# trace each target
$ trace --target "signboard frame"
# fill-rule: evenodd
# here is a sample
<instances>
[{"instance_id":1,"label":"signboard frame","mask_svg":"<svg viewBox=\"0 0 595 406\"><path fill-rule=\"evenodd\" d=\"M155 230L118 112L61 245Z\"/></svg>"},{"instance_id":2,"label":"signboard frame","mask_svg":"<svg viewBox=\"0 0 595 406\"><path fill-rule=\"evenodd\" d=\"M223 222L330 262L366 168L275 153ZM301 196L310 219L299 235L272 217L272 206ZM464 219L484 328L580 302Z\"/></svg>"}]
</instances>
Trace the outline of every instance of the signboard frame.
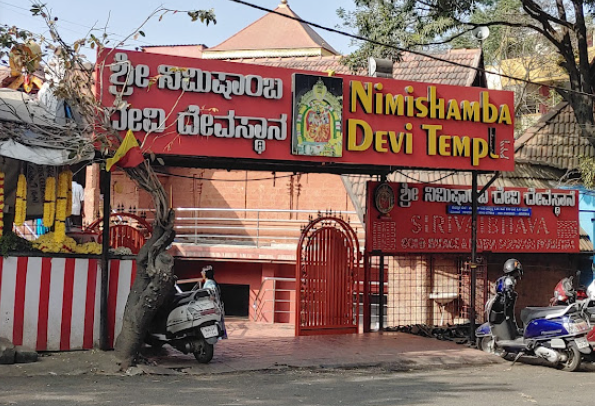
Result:
<instances>
[{"instance_id":1,"label":"signboard frame","mask_svg":"<svg viewBox=\"0 0 595 406\"><path fill-rule=\"evenodd\" d=\"M470 186L439 185L404 183L386 183L369 181L367 187L366 238L366 252L387 255L394 255L412 253L470 253L473 249L472 229L474 225L472 215L473 194ZM579 247L578 190L516 188L500 188L490 187L478 198L476 225L477 229L476 252L511 253L579 253ZM378 195L387 193L378 191L388 186L393 193L394 207L388 210L383 202L391 200Z\"/></svg>"},{"instance_id":2,"label":"signboard frame","mask_svg":"<svg viewBox=\"0 0 595 406\"><path fill-rule=\"evenodd\" d=\"M152 153L183 166L204 166L238 169L291 170L339 173L388 173L399 167L491 171L510 171L514 169L514 113L512 92L350 75L329 76L320 73L243 63L181 57L105 48L98 55L97 94L103 105L119 105L110 118L112 125L123 134L130 129L140 141L143 151ZM309 110L300 122L299 103L308 91L310 95ZM332 84L333 80L342 82L342 95ZM303 89L304 77L311 77L307 89ZM298 146L300 137L304 138L303 149Z\"/></svg>"}]
</instances>

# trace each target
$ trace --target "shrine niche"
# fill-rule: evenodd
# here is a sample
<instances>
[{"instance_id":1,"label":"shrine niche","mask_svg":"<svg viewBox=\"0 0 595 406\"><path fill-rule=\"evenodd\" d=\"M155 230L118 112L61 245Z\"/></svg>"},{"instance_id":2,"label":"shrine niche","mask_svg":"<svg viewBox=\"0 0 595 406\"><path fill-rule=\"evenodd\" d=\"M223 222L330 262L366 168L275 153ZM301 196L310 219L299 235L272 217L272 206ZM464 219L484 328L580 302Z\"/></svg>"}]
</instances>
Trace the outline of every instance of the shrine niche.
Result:
<instances>
[{"instance_id":1,"label":"shrine niche","mask_svg":"<svg viewBox=\"0 0 595 406\"><path fill-rule=\"evenodd\" d=\"M343 114L342 97L343 80L340 78L316 76L312 75L294 74L293 78L294 98L294 130L292 140L292 153L297 155L338 157L342 156L343 137L342 130L342 118Z\"/></svg>"}]
</instances>

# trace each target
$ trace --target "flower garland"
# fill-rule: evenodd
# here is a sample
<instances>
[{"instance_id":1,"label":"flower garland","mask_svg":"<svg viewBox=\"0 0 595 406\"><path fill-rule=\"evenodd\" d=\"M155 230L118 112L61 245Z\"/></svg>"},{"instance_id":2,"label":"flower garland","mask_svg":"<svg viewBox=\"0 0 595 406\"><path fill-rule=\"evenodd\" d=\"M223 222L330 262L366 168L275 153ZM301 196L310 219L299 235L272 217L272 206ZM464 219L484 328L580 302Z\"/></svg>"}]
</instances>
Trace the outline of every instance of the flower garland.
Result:
<instances>
[{"instance_id":1,"label":"flower garland","mask_svg":"<svg viewBox=\"0 0 595 406\"><path fill-rule=\"evenodd\" d=\"M20 227L24 223L26 216L26 207L27 187L27 183L26 178L24 174L20 174L18 178L17 185L17 189L15 205L15 211L14 224Z\"/></svg>"},{"instance_id":2,"label":"flower garland","mask_svg":"<svg viewBox=\"0 0 595 406\"><path fill-rule=\"evenodd\" d=\"M56 181L55 177L47 177L45 185L44 206L43 219L43 223L45 227L50 228L53 226L55 217L56 205Z\"/></svg>"},{"instance_id":3,"label":"flower garland","mask_svg":"<svg viewBox=\"0 0 595 406\"><path fill-rule=\"evenodd\" d=\"M56 210L54 230L54 237L56 242L61 242L65 240L66 236L66 231L65 220L67 216L67 206L68 184L68 174L64 171L59 174L58 179L58 188L56 204Z\"/></svg>"},{"instance_id":4,"label":"flower garland","mask_svg":"<svg viewBox=\"0 0 595 406\"><path fill-rule=\"evenodd\" d=\"M54 231L40 236L35 240L31 241L32 247L46 253L69 253L90 254L99 255L102 251L102 245L95 242L89 242L78 244L76 242L73 238L67 236L60 242L56 241L56 237Z\"/></svg>"},{"instance_id":5,"label":"flower garland","mask_svg":"<svg viewBox=\"0 0 595 406\"><path fill-rule=\"evenodd\" d=\"M4 207L4 190L5 174L2 172L0 172L0 235L4 234L3 233L4 221L3 217Z\"/></svg>"}]
</instances>

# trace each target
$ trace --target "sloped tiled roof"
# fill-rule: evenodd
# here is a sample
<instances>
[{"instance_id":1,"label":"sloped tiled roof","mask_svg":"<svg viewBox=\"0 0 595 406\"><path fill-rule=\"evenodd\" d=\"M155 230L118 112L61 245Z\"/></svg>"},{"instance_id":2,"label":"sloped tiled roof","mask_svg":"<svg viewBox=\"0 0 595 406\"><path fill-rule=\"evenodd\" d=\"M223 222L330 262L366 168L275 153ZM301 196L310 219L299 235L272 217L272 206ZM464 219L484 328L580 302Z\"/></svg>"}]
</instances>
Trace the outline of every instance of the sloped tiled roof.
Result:
<instances>
[{"instance_id":1,"label":"sloped tiled roof","mask_svg":"<svg viewBox=\"0 0 595 406\"><path fill-rule=\"evenodd\" d=\"M202 55L205 49L207 49L206 45L202 44L186 44L184 45L155 45L145 46L141 47L143 52L160 54L167 55L179 56L197 58L202 58Z\"/></svg>"},{"instance_id":2,"label":"sloped tiled roof","mask_svg":"<svg viewBox=\"0 0 595 406\"><path fill-rule=\"evenodd\" d=\"M402 54L402 60L393 63L393 78L402 80L463 86L471 86L481 74L477 70L480 64L481 51L477 49L458 49L429 54L432 56L421 56L407 52ZM355 74L366 75L368 71L351 72L348 67L341 63L341 56L317 57L267 58L253 58L237 60L238 62L321 72L332 71L339 74ZM454 62L463 66L454 65L448 62Z\"/></svg>"},{"instance_id":3,"label":"sloped tiled roof","mask_svg":"<svg viewBox=\"0 0 595 406\"><path fill-rule=\"evenodd\" d=\"M299 21L281 16L284 15L295 18L300 18L283 0L280 5L273 11L277 13L268 13L223 42L207 50L203 54L206 59L215 58L219 59L221 54L228 59L231 52L235 52L243 50L249 50L254 51L255 56L271 55L270 51L275 50L302 50L311 49L321 55L326 54L338 55L339 53L308 25Z\"/></svg>"},{"instance_id":4,"label":"sloped tiled roof","mask_svg":"<svg viewBox=\"0 0 595 406\"><path fill-rule=\"evenodd\" d=\"M581 133L573 112L570 106L566 102L562 102L548 113L541 117L537 123L526 131L515 143L515 162L529 163L550 167L566 171L577 171L579 164L579 158L586 156L595 157L595 149Z\"/></svg>"},{"instance_id":5,"label":"sloped tiled roof","mask_svg":"<svg viewBox=\"0 0 595 406\"><path fill-rule=\"evenodd\" d=\"M480 67L481 57L481 49L456 49L454 50L447 50L436 53L429 53L430 57L406 52L402 56L402 61L394 64L393 75L394 79L413 81L437 83L449 85L469 86L473 85L475 78L479 75L476 69ZM445 61L454 62L463 66L458 66Z\"/></svg>"},{"instance_id":6,"label":"sloped tiled roof","mask_svg":"<svg viewBox=\"0 0 595 406\"><path fill-rule=\"evenodd\" d=\"M581 227L579 227L579 248L580 252L593 252L594 248L593 244L589 237L588 233Z\"/></svg>"},{"instance_id":7,"label":"sloped tiled roof","mask_svg":"<svg viewBox=\"0 0 595 406\"><path fill-rule=\"evenodd\" d=\"M353 74L348 67L340 63L342 56L306 56L304 57L272 58L244 58L236 61L239 62L244 63L286 68L321 72L332 71L339 74Z\"/></svg>"}]
</instances>

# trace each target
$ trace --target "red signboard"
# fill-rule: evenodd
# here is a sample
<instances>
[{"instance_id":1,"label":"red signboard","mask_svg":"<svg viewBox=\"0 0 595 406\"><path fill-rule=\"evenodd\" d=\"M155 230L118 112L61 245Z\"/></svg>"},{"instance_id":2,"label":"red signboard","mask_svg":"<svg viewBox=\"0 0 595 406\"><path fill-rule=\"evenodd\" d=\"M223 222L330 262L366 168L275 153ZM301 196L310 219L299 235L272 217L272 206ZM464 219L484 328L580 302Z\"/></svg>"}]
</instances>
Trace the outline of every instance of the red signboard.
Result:
<instances>
[{"instance_id":1,"label":"red signboard","mask_svg":"<svg viewBox=\"0 0 595 406\"><path fill-rule=\"evenodd\" d=\"M472 204L470 187L421 184L368 182L367 193L366 244L368 252L376 251L388 254L413 253L467 253L471 251ZM490 188L478 199L477 234L477 251L501 253L579 253L578 191L568 190L512 188Z\"/></svg>"},{"instance_id":2,"label":"red signboard","mask_svg":"<svg viewBox=\"0 0 595 406\"><path fill-rule=\"evenodd\" d=\"M103 105L117 107L111 118L112 125L123 134L130 129L141 142L144 151L181 156L218 157L296 162L333 163L339 165L378 165L386 167L407 167L496 171L514 170L514 124L513 93L474 87L462 87L347 75L328 76L324 74L251 64L180 57L122 50L108 49L98 55L98 78L97 93Z\"/></svg>"}]
</instances>

